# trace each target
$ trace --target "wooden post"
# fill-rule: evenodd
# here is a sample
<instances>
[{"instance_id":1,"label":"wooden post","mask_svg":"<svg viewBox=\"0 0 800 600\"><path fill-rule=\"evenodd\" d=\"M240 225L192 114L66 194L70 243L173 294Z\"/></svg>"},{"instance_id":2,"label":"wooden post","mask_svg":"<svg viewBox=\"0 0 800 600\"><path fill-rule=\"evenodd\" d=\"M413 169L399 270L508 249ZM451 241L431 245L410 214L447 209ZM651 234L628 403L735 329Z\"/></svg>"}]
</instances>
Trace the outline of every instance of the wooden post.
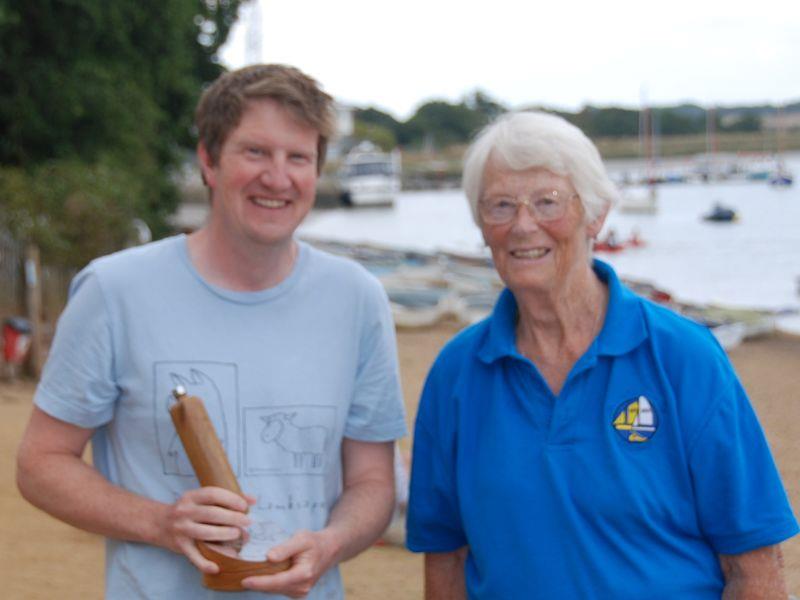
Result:
<instances>
[{"instance_id":1,"label":"wooden post","mask_svg":"<svg viewBox=\"0 0 800 600\"><path fill-rule=\"evenodd\" d=\"M26 244L24 264L25 294L26 313L31 325L31 344L27 364L29 373L38 379L41 373L43 365L43 347L41 309L42 305L41 272L39 247L32 243Z\"/></svg>"}]
</instances>

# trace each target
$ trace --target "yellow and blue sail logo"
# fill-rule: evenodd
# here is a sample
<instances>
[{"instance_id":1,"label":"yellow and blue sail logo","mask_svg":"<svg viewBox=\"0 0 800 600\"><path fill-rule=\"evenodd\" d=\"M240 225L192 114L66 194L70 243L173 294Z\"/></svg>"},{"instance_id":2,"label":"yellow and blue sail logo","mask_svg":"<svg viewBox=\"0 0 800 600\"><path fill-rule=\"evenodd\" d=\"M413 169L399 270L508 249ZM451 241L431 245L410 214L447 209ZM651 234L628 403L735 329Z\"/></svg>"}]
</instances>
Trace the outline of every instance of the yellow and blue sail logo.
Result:
<instances>
[{"instance_id":1,"label":"yellow and blue sail logo","mask_svg":"<svg viewBox=\"0 0 800 600\"><path fill-rule=\"evenodd\" d=\"M636 398L622 403L614 413L613 427L622 438L631 443L640 443L648 441L655 433L658 427L658 417L650 401L643 395Z\"/></svg>"}]
</instances>

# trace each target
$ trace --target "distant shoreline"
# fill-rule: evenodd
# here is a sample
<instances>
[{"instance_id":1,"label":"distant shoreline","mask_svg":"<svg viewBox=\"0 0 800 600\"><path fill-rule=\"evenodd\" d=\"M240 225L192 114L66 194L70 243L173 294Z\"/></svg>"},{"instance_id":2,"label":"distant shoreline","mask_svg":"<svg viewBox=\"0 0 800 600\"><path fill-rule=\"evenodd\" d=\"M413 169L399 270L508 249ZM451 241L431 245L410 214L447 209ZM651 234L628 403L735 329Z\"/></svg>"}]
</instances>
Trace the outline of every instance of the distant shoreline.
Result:
<instances>
[{"instance_id":1,"label":"distant shoreline","mask_svg":"<svg viewBox=\"0 0 800 600\"><path fill-rule=\"evenodd\" d=\"M404 150L402 156L404 179L404 190L406 180L425 181L444 186L460 181L463 155L466 149L466 145L454 145L434 150ZM783 132L779 143L776 131L765 131L746 133L717 133L714 140L715 152L722 154L738 154L771 155L781 152L800 151L800 130ZM689 158L709 152L709 140L705 134L663 136L657 139L657 159L672 159ZM612 161L622 159L646 159L641 150L639 138L634 136L615 138L598 138L593 140L605 161ZM421 189L412 185L412 189Z\"/></svg>"}]
</instances>

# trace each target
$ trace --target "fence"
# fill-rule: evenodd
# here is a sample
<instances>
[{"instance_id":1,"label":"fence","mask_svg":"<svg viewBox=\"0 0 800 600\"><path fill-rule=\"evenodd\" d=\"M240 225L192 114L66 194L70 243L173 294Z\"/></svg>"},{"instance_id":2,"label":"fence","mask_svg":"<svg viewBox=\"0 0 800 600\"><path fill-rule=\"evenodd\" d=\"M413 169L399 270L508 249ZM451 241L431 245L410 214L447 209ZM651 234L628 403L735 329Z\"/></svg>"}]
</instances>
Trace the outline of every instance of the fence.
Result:
<instances>
[{"instance_id":1,"label":"fence","mask_svg":"<svg viewBox=\"0 0 800 600\"><path fill-rule=\"evenodd\" d=\"M23 305L24 293L23 282L21 277L22 251L21 245L15 242L8 233L0 230L0 317L4 318L19 313Z\"/></svg>"},{"instance_id":2,"label":"fence","mask_svg":"<svg viewBox=\"0 0 800 600\"><path fill-rule=\"evenodd\" d=\"M8 232L0 230L0 322L10 316L28 316L25 300L26 286L24 264L25 253L23 244L15 240ZM49 343L55 324L66 302L69 283L76 272L72 269L51 266L46 264L41 266L39 281L41 288L41 304L42 340L46 347Z\"/></svg>"}]
</instances>

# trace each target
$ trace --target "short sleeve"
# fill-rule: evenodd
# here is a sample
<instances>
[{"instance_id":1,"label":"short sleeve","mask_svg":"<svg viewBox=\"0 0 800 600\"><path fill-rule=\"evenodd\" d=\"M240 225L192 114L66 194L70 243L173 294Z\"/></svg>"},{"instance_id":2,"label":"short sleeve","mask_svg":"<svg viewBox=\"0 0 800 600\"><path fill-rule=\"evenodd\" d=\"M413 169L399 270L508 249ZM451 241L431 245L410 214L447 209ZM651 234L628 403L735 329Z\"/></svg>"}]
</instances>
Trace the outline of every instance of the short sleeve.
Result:
<instances>
[{"instance_id":1,"label":"short sleeve","mask_svg":"<svg viewBox=\"0 0 800 600\"><path fill-rule=\"evenodd\" d=\"M113 349L111 325L106 303L97 276L88 269L77 275L71 286L69 301L58 322L56 332L44 370L34 398L36 406L57 419L85 428L97 428L111 420L119 393L113 372Z\"/></svg>"},{"instance_id":2,"label":"short sleeve","mask_svg":"<svg viewBox=\"0 0 800 600\"><path fill-rule=\"evenodd\" d=\"M415 426L410 492L407 520L407 547L414 552L450 552L467 544L460 514L456 478L456 411L448 409L453 394L452 379L445 375L439 365L434 365L423 390Z\"/></svg>"},{"instance_id":3,"label":"short sleeve","mask_svg":"<svg viewBox=\"0 0 800 600\"><path fill-rule=\"evenodd\" d=\"M387 297L379 283L371 281L364 298L359 345L359 354L354 391L343 436L356 440L378 442L389 441L405 436L407 431L399 374L395 332Z\"/></svg>"},{"instance_id":4,"label":"short sleeve","mask_svg":"<svg viewBox=\"0 0 800 600\"><path fill-rule=\"evenodd\" d=\"M778 543L796 534L798 527L764 434L745 392L738 380L734 376L728 387L715 402L706 425L701 428L690 450L689 461L695 490L698 516L701 528L717 553L736 554Z\"/></svg>"}]
</instances>

